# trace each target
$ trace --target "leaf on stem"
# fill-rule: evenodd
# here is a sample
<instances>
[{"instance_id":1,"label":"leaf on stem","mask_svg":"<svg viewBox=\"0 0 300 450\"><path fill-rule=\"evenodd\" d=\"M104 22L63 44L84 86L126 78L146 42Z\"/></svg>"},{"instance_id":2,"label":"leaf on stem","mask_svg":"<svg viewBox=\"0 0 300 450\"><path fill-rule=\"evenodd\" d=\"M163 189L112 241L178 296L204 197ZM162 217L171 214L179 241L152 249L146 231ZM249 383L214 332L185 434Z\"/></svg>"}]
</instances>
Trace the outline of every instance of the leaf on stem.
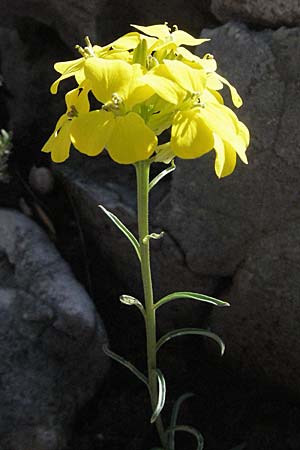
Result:
<instances>
[{"instance_id":1,"label":"leaf on stem","mask_svg":"<svg viewBox=\"0 0 300 450\"><path fill-rule=\"evenodd\" d=\"M192 393L186 393L182 395L181 395L176 401L173 408L170 423L170 429L173 430L169 432L170 436L169 437L168 445L170 449L171 450L175 450L175 432L174 427L176 426L180 407L183 402L195 395Z\"/></svg>"},{"instance_id":2,"label":"leaf on stem","mask_svg":"<svg viewBox=\"0 0 300 450\"><path fill-rule=\"evenodd\" d=\"M174 330L167 333L159 339L156 346L156 350L158 351L162 346L164 344L171 339L175 337L187 335L199 335L211 338L212 339L216 342L217 342L220 347L221 351L221 356L223 356L225 350L225 346L222 340L219 336L214 333L204 329L196 328L183 328L175 330Z\"/></svg>"},{"instance_id":3,"label":"leaf on stem","mask_svg":"<svg viewBox=\"0 0 300 450\"><path fill-rule=\"evenodd\" d=\"M150 239L154 239L156 240L160 239L164 236L165 232L163 231L158 234L159 233L152 233L150 234L145 236L142 241L144 245L145 244L146 245Z\"/></svg>"},{"instance_id":4,"label":"leaf on stem","mask_svg":"<svg viewBox=\"0 0 300 450\"><path fill-rule=\"evenodd\" d=\"M157 404L155 409L151 417L150 422L154 423L159 416L163 408L165 403L166 393L166 383L164 377L162 373L159 369L156 369L156 372L158 384L158 395Z\"/></svg>"},{"instance_id":5,"label":"leaf on stem","mask_svg":"<svg viewBox=\"0 0 300 450\"><path fill-rule=\"evenodd\" d=\"M228 302L222 301L213 297L202 294L191 292L175 292L173 293L168 295L159 300L154 306L154 309L157 309L164 304L165 304L172 300L186 298L195 300L207 303L213 304L214 306L218 306L222 307L231 305Z\"/></svg>"},{"instance_id":6,"label":"leaf on stem","mask_svg":"<svg viewBox=\"0 0 300 450\"><path fill-rule=\"evenodd\" d=\"M102 205L98 205L101 209L110 219L123 233L126 236L133 246L139 260L141 262L140 246L138 241L133 234L121 221L118 217L109 211L104 207Z\"/></svg>"},{"instance_id":7,"label":"leaf on stem","mask_svg":"<svg viewBox=\"0 0 300 450\"><path fill-rule=\"evenodd\" d=\"M105 354L125 367L131 371L139 379L148 387L148 381L144 374L138 370L135 366L124 358L110 350L107 344L104 344L102 347Z\"/></svg>"},{"instance_id":8,"label":"leaf on stem","mask_svg":"<svg viewBox=\"0 0 300 450\"><path fill-rule=\"evenodd\" d=\"M165 169L154 178L149 184L149 191L163 178L170 173L176 169L176 166L174 160L172 160L171 165Z\"/></svg>"},{"instance_id":9,"label":"leaf on stem","mask_svg":"<svg viewBox=\"0 0 300 450\"><path fill-rule=\"evenodd\" d=\"M145 318L145 312L144 308L142 304L139 300L132 296L125 294L124 294L119 297L120 302L126 305L131 306L133 305L137 307L140 311Z\"/></svg>"},{"instance_id":10,"label":"leaf on stem","mask_svg":"<svg viewBox=\"0 0 300 450\"><path fill-rule=\"evenodd\" d=\"M186 432L193 435L196 438L197 442L197 446L196 450L202 450L204 446L204 440L202 435L198 430L193 427L185 425L177 425L177 426L170 428L166 430L166 434L168 434L174 432L181 431Z\"/></svg>"}]
</instances>

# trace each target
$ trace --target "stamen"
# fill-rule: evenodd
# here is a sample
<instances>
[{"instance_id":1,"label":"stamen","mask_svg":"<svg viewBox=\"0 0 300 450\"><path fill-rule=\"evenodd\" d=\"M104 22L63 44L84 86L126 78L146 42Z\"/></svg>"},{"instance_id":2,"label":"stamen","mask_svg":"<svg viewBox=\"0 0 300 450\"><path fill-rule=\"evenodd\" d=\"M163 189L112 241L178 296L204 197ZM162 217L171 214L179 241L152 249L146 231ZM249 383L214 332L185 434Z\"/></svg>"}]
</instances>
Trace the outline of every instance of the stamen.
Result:
<instances>
[{"instance_id":1,"label":"stamen","mask_svg":"<svg viewBox=\"0 0 300 450\"><path fill-rule=\"evenodd\" d=\"M72 106L71 104L70 109L67 113L67 115L69 118L73 118L78 116L78 112L73 104Z\"/></svg>"},{"instance_id":2,"label":"stamen","mask_svg":"<svg viewBox=\"0 0 300 450\"><path fill-rule=\"evenodd\" d=\"M117 93L113 93L111 99L112 97L112 100L105 103L102 107L105 111L109 111L116 112L121 110L120 106L123 104L123 100L121 96Z\"/></svg>"},{"instance_id":3,"label":"stamen","mask_svg":"<svg viewBox=\"0 0 300 450\"><path fill-rule=\"evenodd\" d=\"M83 48L79 45L76 45L75 48L83 57L85 56L85 52Z\"/></svg>"},{"instance_id":4,"label":"stamen","mask_svg":"<svg viewBox=\"0 0 300 450\"><path fill-rule=\"evenodd\" d=\"M75 48L82 56L86 58L87 57L95 56L94 50L90 40L88 36L87 36L84 38L86 45L83 49L81 46L77 45L76 44Z\"/></svg>"},{"instance_id":5,"label":"stamen","mask_svg":"<svg viewBox=\"0 0 300 450\"><path fill-rule=\"evenodd\" d=\"M114 105L119 106L123 101L121 97L120 97L118 93L113 93L112 96L112 101Z\"/></svg>"},{"instance_id":6,"label":"stamen","mask_svg":"<svg viewBox=\"0 0 300 450\"><path fill-rule=\"evenodd\" d=\"M178 26L177 25L173 25L174 31L178 31Z\"/></svg>"}]
</instances>

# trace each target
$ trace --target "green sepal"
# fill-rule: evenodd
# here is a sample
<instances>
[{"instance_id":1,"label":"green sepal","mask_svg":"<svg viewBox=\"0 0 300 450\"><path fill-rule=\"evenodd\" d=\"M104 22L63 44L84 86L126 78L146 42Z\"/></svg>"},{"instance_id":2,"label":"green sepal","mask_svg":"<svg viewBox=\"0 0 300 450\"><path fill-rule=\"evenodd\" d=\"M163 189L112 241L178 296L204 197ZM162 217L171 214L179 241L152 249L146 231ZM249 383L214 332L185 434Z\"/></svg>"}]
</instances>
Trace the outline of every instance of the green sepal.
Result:
<instances>
[{"instance_id":1,"label":"green sepal","mask_svg":"<svg viewBox=\"0 0 300 450\"><path fill-rule=\"evenodd\" d=\"M168 295L159 300L154 306L154 309L157 309L164 304L165 304L172 300L186 298L195 300L207 303L213 304L214 306L218 306L222 307L226 306L230 306L231 305L227 302L217 299L213 297L202 294L191 292L175 292L173 293Z\"/></svg>"},{"instance_id":2,"label":"green sepal","mask_svg":"<svg viewBox=\"0 0 300 450\"><path fill-rule=\"evenodd\" d=\"M219 344L221 351L221 356L223 356L225 349L225 345L221 338L219 336L214 333L204 329L196 328L182 328L180 329L174 330L167 333L159 339L156 345L156 351L158 351L166 342L175 337L177 337L187 335L199 335L204 336L210 338Z\"/></svg>"},{"instance_id":3,"label":"green sepal","mask_svg":"<svg viewBox=\"0 0 300 450\"><path fill-rule=\"evenodd\" d=\"M150 422L154 423L159 416L163 408L165 403L166 393L166 384L165 379L162 373L159 369L156 369L156 372L158 384L158 395L157 404L155 409L151 417Z\"/></svg>"},{"instance_id":4,"label":"green sepal","mask_svg":"<svg viewBox=\"0 0 300 450\"><path fill-rule=\"evenodd\" d=\"M117 354L109 349L107 344L104 344L102 347L104 353L108 356L122 365L128 369L139 379L148 387L148 381L144 374L137 369L134 365L121 356Z\"/></svg>"},{"instance_id":5,"label":"green sepal","mask_svg":"<svg viewBox=\"0 0 300 450\"><path fill-rule=\"evenodd\" d=\"M147 63L147 43L146 39L141 39L140 43L138 45L135 49L133 53L133 58L132 62L133 64L137 63L143 66L144 67L146 67Z\"/></svg>"},{"instance_id":6,"label":"green sepal","mask_svg":"<svg viewBox=\"0 0 300 450\"><path fill-rule=\"evenodd\" d=\"M141 262L140 245L138 241L133 234L121 221L118 217L109 211L103 206L101 205L97 205L123 233L131 243L134 248L134 249L139 260Z\"/></svg>"}]
</instances>

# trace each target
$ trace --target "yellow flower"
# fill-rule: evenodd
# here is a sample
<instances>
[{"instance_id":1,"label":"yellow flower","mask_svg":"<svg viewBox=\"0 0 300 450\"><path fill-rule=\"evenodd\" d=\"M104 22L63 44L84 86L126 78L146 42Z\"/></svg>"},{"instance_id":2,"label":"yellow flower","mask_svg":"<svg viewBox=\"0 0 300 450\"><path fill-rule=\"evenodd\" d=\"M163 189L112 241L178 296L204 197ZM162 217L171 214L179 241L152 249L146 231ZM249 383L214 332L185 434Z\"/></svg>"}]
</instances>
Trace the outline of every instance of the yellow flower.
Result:
<instances>
[{"instance_id":1,"label":"yellow flower","mask_svg":"<svg viewBox=\"0 0 300 450\"><path fill-rule=\"evenodd\" d=\"M41 152L51 153L51 157L53 161L58 163L64 161L69 157L70 147L71 146L70 133L71 126L73 121L76 121L79 114L89 112L88 88L85 86L81 86L67 93L65 99L67 110L59 119L57 123L54 131L43 147Z\"/></svg>"},{"instance_id":2,"label":"yellow flower","mask_svg":"<svg viewBox=\"0 0 300 450\"><path fill-rule=\"evenodd\" d=\"M111 60L102 60L95 58L87 61L85 65L85 74L91 85L91 89L97 100L103 103L102 109L82 114L72 123L70 130L71 139L74 146L81 152L91 156L97 155L106 147L112 159L120 164L129 164L149 158L155 150L157 143L157 138L154 133L145 123L143 118L136 112L132 110L134 106L144 101L153 95L153 90L142 81L143 71L142 67L137 64L131 65L123 61Z\"/></svg>"},{"instance_id":3,"label":"yellow flower","mask_svg":"<svg viewBox=\"0 0 300 450\"><path fill-rule=\"evenodd\" d=\"M194 55L184 46L193 46L201 44L210 39L198 39L174 26L173 32L166 23L152 26L132 25L137 31L128 33L103 47L93 45L86 37L86 48L77 47L82 57L76 60L56 63L55 68L61 75L51 86L51 92L56 93L61 80L73 76L80 87L66 94L67 111L59 120L53 133L43 148L43 151L51 152L53 161L60 162L68 157L71 143L81 152L91 156L98 155L105 147L114 161L123 164L129 164L150 158L156 152L154 160L167 161L176 156L189 159L199 157L214 149L216 153L215 168L216 173L220 178L229 175L235 168L237 156L247 164L246 150L249 144L249 131L232 110L226 106L219 92L225 85L229 88L233 104L237 107L242 106L242 100L234 86L216 72L217 64L212 54L206 54L202 57ZM157 136L171 127L171 141L158 146ZM100 104L97 109L89 112L88 92L91 92Z\"/></svg>"},{"instance_id":4,"label":"yellow flower","mask_svg":"<svg viewBox=\"0 0 300 450\"><path fill-rule=\"evenodd\" d=\"M209 91L205 91L199 106L196 105L190 109L179 111L174 117L171 134L171 147L175 155L183 158L190 159L200 157L214 148L216 152L215 172L219 178L226 176L232 173L236 164L236 154L247 165L246 149L249 144L249 133L247 128L230 109L217 100Z\"/></svg>"},{"instance_id":5,"label":"yellow flower","mask_svg":"<svg viewBox=\"0 0 300 450\"><path fill-rule=\"evenodd\" d=\"M93 47L88 37L85 38L86 43L86 47L75 46L82 56L81 58L74 60L55 63L53 68L62 75L52 83L50 90L52 94L56 94L58 89L59 83L63 80L72 76L74 76L78 84L80 84L85 80L84 68L87 61L91 58L102 58L124 60L130 60L130 55L128 50L138 45L140 37L138 33L130 33L109 44L103 47L95 45Z\"/></svg>"}]
</instances>

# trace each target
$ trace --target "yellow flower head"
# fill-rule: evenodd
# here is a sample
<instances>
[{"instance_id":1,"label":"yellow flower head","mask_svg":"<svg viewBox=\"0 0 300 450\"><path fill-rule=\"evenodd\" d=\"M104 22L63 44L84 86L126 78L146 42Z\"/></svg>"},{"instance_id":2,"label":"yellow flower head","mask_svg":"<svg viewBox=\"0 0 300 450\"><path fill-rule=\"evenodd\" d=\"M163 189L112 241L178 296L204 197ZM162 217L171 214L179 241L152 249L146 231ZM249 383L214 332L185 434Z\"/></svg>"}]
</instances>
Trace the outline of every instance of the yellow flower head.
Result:
<instances>
[{"instance_id":1,"label":"yellow flower head","mask_svg":"<svg viewBox=\"0 0 300 450\"><path fill-rule=\"evenodd\" d=\"M94 157L106 148L112 159L120 164L130 164L153 157L154 160L166 161L175 156L188 159L197 158L214 149L216 153L215 170L219 178L228 175L235 169L237 156L247 164L246 150L249 144L249 133L247 127L239 120L234 112L224 104L220 91L224 85L228 86L234 106L238 107L242 106L242 100L237 91L226 79L218 74L216 61L212 55L206 54L202 57L194 55L186 47L199 45L210 39L198 39L174 26L172 31L166 24L147 26L132 25L136 29L103 47L91 44L87 37L85 48L77 47L81 57L71 61L56 63L54 67L61 76L51 85L51 92L56 94L60 81L73 76L79 86L66 95L67 112L58 120L54 131L42 150L51 153L52 159L56 162L64 161L68 156L71 142L78 151ZM158 135L170 128L170 141L162 145L158 145ZM93 104L97 103L96 108L90 111L88 95L94 97Z\"/></svg>"}]
</instances>

